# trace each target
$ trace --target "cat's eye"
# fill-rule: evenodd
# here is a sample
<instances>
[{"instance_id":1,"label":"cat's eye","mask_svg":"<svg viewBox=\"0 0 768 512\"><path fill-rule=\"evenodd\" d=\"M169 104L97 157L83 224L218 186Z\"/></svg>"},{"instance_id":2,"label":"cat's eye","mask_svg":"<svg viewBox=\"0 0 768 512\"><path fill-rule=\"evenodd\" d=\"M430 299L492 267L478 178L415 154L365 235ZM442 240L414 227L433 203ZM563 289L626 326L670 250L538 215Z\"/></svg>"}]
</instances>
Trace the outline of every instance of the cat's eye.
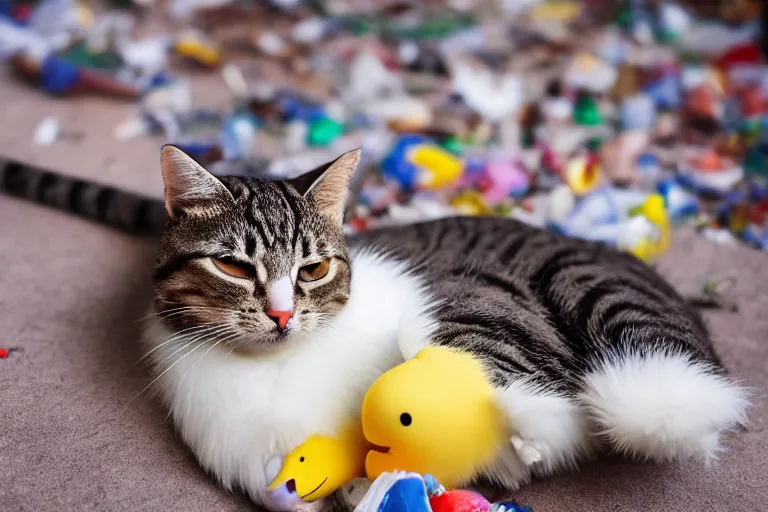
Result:
<instances>
[{"instance_id":1,"label":"cat's eye","mask_svg":"<svg viewBox=\"0 0 768 512\"><path fill-rule=\"evenodd\" d=\"M307 282L316 281L326 276L328 273L330 266L330 258L316 263L302 267L299 271L299 278L303 281Z\"/></svg>"},{"instance_id":2,"label":"cat's eye","mask_svg":"<svg viewBox=\"0 0 768 512\"><path fill-rule=\"evenodd\" d=\"M230 257L212 257L211 260L218 270L230 276L240 278L251 278L255 276L255 269L253 265L235 260Z\"/></svg>"}]
</instances>

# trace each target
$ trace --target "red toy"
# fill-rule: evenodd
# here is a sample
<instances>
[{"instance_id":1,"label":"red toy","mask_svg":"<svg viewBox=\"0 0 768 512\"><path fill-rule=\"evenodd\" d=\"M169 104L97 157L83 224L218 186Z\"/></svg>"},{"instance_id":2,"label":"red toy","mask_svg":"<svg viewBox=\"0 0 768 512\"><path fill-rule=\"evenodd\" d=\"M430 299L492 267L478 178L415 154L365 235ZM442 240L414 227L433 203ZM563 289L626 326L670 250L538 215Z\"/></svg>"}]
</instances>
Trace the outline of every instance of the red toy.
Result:
<instances>
[{"instance_id":1,"label":"red toy","mask_svg":"<svg viewBox=\"0 0 768 512\"><path fill-rule=\"evenodd\" d=\"M449 491L443 491L442 493L433 495L429 499L432 512L488 512L491 508L491 504L481 495L475 492L467 490L453 490Z\"/></svg>"}]
</instances>

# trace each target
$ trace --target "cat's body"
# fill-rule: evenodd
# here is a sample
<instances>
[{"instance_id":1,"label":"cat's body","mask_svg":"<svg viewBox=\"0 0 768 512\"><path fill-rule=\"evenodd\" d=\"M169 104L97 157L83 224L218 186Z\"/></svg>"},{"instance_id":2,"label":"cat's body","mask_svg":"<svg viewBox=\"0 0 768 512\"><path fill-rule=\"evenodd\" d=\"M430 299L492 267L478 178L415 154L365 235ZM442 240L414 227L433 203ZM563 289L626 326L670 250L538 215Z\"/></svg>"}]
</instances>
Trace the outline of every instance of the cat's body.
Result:
<instances>
[{"instance_id":1,"label":"cat's body","mask_svg":"<svg viewBox=\"0 0 768 512\"><path fill-rule=\"evenodd\" d=\"M640 458L664 460L715 456L721 434L743 420L747 403L744 390L727 378L699 318L661 277L633 257L595 244L569 239L503 219L459 218L368 233L346 242L340 232L347 180L357 160L349 154L298 181L281 183L213 177L173 147L162 154L169 222L160 244L153 309L145 341L158 388L183 438L206 469L226 487L242 486L257 502L265 502L264 488L279 467L279 458L313 433L334 434L359 408L367 386L384 371L415 354L426 343L446 344L474 353L487 363L515 440L482 475L505 488L514 488L531 477L571 465L600 446Z\"/></svg>"},{"instance_id":2,"label":"cat's body","mask_svg":"<svg viewBox=\"0 0 768 512\"><path fill-rule=\"evenodd\" d=\"M243 486L257 502L265 499L260 493L273 475L266 470L270 458L284 454L314 433L336 434L348 418L356 415L367 387L383 372L415 354L426 339L477 353L493 370L491 378L507 395L510 416L514 418L524 441L541 454L543 459L529 467L513 447L483 476L512 490L532 476L575 465L602 443L632 455L662 460L685 456L714 456L718 432L741 420L745 403L740 389L727 383L700 321L673 289L635 258L602 246L566 238L503 219L456 218L373 232L350 239L351 287L348 305L323 328L295 338L284 349L247 355L219 346L203 357L209 347L201 346L160 379L162 391L185 441L196 450L201 463L227 486ZM197 344L168 357L169 350L154 352L160 369L166 368ZM147 339L154 347L172 335L155 321ZM632 394L632 402L612 402L625 391ZM634 338L625 334L638 326L646 330Z\"/></svg>"}]
</instances>

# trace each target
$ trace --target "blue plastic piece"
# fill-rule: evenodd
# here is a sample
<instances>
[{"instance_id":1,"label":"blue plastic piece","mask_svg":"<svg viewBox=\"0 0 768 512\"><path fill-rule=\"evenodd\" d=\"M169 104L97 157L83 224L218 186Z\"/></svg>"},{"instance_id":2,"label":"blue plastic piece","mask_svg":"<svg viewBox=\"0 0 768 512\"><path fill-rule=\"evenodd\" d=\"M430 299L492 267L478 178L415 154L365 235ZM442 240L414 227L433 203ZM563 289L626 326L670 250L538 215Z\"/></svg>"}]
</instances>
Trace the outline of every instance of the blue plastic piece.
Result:
<instances>
[{"instance_id":1,"label":"blue plastic piece","mask_svg":"<svg viewBox=\"0 0 768 512\"><path fill-rule=\"evenodd\" d=\"M296 120L302 120L308 123L322 119L328 116L322 106L313 104L298 96L289 94L283 94L277 101L279 109L282 114L284 121L288 122Z\"/></svg>"},{"instance_id":2,"label":"blue plastic piece","mask_svg":"<svg viewBox=\"0 0 768 512\"><path fill-rule=\"evenodd\" d=\"M0 0L0 17L8 17L9 21L13 21L12 12L12 6L10 0Z\"/></svg>"},{"instance_id":3,"label":"blue plastic piece","mask_svg":"<svg viewBox=\"0 0 768 512\"><path fill-rule=\"evenodd\" d=\"M699 210L699 203L697 197L681 186L679 182L673 179L660 182L657 186L657 192L664 198L665 207L674 221L695 215Z\"/></svg>"},{"instance_id":4,"label":"blue plastic piece","mask_svg":"<svg viewBox=\"0 0 768 512\"><path fill-rule=\"evenodd\" d=\"M656 116L656 107L654 98L645 94L640 94L625 99L620 106L620 118L623 129L628 130L636 129L645 130L650 130L653 126Z\"/></svg>"},{"instance_id":5,"label":"blue plastic piece","mask_svg":"<svg viewBox=\"0 0 768 512\"><path fill-rule=\"evenodd\" d=\"M768 232L761 233L756 230L753 226L747 226L742 234L742 237L745 242L759 249L768 249Z\"/></svg>"},{"instance_id":6,"label":"blue plastic piece","mask_svg":"<svg viewBox=\"0 0 768 512\"><path fill-rule=\"evenodd\" d=\"M192 158L198 162L217 146L215 143L182 143L174 142L174 145L183 151Z\"/></svg>"},{"instance_id":7,"label":"blue plastic piece","mask_svg":"<svg viewBox=\"0 0 768 512\"><path fill-rule=\"evenodd\" d=\"M224 120L222 128L219 134L219 142L223 151L225 160L235 160L243 157L241 145L241 137L249 135L242 134L242 127L238 126L244 123L246 128L255 133L260 125L259 119L250 113L239 113L231 116Z\"/></svg>"},{"instance_id":8,"label":"blue plastic piece","mask_svg":"<svg viewBox=\"0 0 768 512\"><path fill-rule=\"evenodd\" d=\"M164 71L161 71L154 75L148 85L148 89L150 89L163 86L171 83L174 79L170 74Z\"/></svg>"},{"instance_id":9,"label":"blue plastic piece","mask_svg":"<svg viewBox=\"0 0 768 512\"><path fill-rule=\"evenodd\" d=\"M431 510L424 482L419 478L415 477L411 477L395 481L380 502L378 507L377 512L430 512Z\"/></svg>"},{"instance_id":10,"label":"blue plastic piece","mask_svg":"<svg viewBox=\"0 0 768 512\"><path fill-rule=\"evenodd\" d=\"M81 75L79 69L73 64L55 55L51 54L42 62L40 72L40 85L46 93L53 95L59 95L66 94L72 91L77 84Z\"/></svg>"},{"instance_id":11,"label":"blue plastic piece","mask_svg":"<svg viewBox=\"0 0 768 512\"><path fill-rule=\"evenodd\" d=\"M418 168L407 159L407 152L413 147L428 142L427 138L421 135L405 135L398 140L385 159L381 163L382 174L384 178L396 181L406 192L410 192L414 190L418 173Z\"/></svg>"},{"instance_id":12,"label":"blue plastic piece","mask_svg":"<svg viewBox=\"0 0 768 512\"><path fill-rule=\"evenodd\" d=\"M646 87L644 92L650 96L654 101L658 108L676 110L681 106L682 100L681 85L679 75L668 71L664 76L651 83Z\"/></svg>"},{"instance_id":13,"label":"blue plastic piece","mask_svg":"<svg viewBox=\"0 0 768 512\"><path fill-rule=\"evenodd\" d=\"M521 505L515 502L504 502L500 503L491 505L491 512L532 512L532 508L528 506Z\"/></svg>"}]
</instances>

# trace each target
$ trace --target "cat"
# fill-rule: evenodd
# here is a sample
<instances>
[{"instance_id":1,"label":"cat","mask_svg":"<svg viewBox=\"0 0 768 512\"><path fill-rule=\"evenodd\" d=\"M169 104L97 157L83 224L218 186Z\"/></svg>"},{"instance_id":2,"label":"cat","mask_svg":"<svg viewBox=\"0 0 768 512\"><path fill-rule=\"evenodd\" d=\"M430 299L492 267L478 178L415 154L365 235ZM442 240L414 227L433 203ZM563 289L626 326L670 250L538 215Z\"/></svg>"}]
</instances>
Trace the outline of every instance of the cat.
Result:
<instances>
[{"instance_id":1,"label":"cat","mask_svg":"<svg viewBox=\"0 0 768 512\"><path fill-rule=\"evenodd\" d=\"M155 294L143 340L156 388L183 438L204 468L226 488L243 488L254 502L278 509L264 490L279 468L282 457L311 434L333 434L358 413L365 391L377 377L432 342L468 351L484 360L514 434L509 446L477 477L510 491L537 476L573 467L604 448L633 458L661 461L716 457L723 433L746 421L747 391L728 376L712 346L702 320L660 275L632 256L602 245L573 239L507 219L458 217L343 236L343 217L348 184L361 154L356 150L293 180L273 181L239 177L215 177L179 149L165 145L160 163L165 185L165 226L161 234L154 280ZM88 192L90 185L57 185L53 178L5 168L2 188L61 206L76 204L78 212L107 215L115 192ZM136 197L123 203L126 209L106 216L131 229L147 224L158 228L159 206ZM315 511L331 505L315 502Z\"/></svg>"}]
</instances>

